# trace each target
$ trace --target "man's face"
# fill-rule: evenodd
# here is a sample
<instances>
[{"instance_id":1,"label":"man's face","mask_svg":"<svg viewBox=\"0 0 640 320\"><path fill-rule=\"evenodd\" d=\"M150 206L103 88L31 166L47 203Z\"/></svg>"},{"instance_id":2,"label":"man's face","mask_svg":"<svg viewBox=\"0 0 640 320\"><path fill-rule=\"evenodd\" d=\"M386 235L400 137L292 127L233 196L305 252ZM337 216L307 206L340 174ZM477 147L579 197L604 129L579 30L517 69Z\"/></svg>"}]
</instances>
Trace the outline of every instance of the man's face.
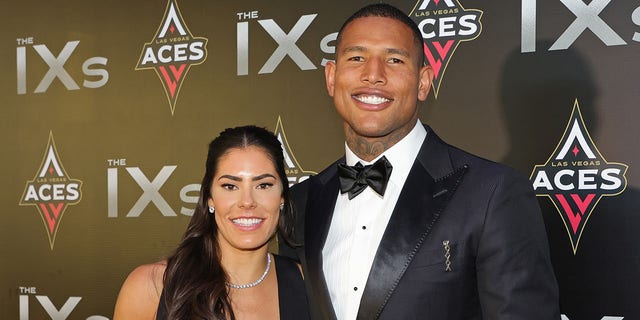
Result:
<instances>
[{"instance_id":1,"label":"man's face","mask_svg":"<svg viewBox=\"0 0 640 320\"><path fill-rule=\"evenodd\" d=\"M415 44L411 30L401 22L390 18L378 17L357 18L344 28L337 49L335 63L329 62L325 69L327 89L330 96L334 98L335 107L343 119L347 136L352 131L356 138L375 139L389 137L393 140L398 141L394 137L402 138L413 128L418 118L417 107L417 100L424 101L427 97L433 75L432 68L420 65L422 60L422 51Z\"/></svg>"}]
</instances>

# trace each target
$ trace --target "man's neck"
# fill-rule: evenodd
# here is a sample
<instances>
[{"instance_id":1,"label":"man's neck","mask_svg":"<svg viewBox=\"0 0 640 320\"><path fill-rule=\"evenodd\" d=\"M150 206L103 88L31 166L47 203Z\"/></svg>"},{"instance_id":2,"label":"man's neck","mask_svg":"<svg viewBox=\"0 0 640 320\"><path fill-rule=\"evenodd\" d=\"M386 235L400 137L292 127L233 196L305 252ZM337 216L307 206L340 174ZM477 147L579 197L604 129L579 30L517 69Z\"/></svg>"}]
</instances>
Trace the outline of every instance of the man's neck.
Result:
<instances>
[{"instance_id":1,"label":"man's neck","mask_svg":"<svg viewBox=\"0 0 640 320\"><path fill-rule=\"evenodd\" d=\"M368 162L371 161L390 148L409 134L414 127L409 127L404 130L399 130L385 136L372 138L370 137L364 137L357 134L349 127L345 124L345 141L350 150L361 159Z\"/></svg>"}]
</instances>

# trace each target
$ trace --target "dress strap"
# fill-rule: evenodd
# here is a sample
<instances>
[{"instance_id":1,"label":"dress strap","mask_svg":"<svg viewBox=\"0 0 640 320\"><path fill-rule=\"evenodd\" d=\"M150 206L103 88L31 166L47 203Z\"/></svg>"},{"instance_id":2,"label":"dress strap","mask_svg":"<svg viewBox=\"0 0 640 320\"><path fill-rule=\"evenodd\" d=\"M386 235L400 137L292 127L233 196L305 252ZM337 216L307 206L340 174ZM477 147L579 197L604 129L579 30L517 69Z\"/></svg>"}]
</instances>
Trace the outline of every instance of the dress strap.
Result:
<instances>
[{"instance_id":1,"label":"dress strap","mask_svg":"<svg viewBox=\"0 0 640 320\"><path fill-rule=\"evenodd\" d=\"M167 312L165 300L164 296L165 296L164 290L163 288L160 298L156 315L156 320L166 320L167 318Z\"/></svg>"},{"instance_id":2,"label":"dress strap","mask_svg":"<svg viewBox=\"0 0 640 320\"><path fill-rule=\"evenodd\" d=\"M301 273L296 262L288 257L274 255L276 268L278 289L280 316L280 320L302 320L309 319L309 314L308 303L306 295L305 287Z\"/></svg>"}]
</instances>

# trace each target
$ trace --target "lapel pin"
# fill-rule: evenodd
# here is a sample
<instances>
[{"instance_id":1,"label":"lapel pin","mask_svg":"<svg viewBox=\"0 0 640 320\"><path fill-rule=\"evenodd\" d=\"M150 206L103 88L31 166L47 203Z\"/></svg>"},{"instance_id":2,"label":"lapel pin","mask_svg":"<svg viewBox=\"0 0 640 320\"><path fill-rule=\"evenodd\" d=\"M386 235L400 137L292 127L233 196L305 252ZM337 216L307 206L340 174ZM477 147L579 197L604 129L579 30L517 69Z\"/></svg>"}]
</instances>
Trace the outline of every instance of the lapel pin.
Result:
<instances>
[{"instance_id":1,"label":"lapel pin","mask_svg":"<svg viewBox=\"0 0 640 320\"><path fill-rule=\"evenodd\" d=\"M442 244L445 252L444 254L445 262L445 272L450 272L451 270L451 263L450 259L451 255L450 256L451 251L450 244L449 240L444 240Z\"/></svg>"}]
</instances>

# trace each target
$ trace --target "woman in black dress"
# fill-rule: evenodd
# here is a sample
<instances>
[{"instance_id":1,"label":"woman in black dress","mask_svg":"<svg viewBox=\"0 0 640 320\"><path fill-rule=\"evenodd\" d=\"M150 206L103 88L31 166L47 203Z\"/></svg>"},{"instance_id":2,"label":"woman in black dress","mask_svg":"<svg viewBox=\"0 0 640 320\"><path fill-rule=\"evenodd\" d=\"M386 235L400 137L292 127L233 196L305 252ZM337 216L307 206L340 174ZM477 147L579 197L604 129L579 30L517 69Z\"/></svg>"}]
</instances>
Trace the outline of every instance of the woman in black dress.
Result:
<instances>
[{"instance_id":1,"label":"woman in black dress","mask_svg":"<svg viewBox=\"0 0 640 320\"><path fill-rule=\"evenodd\" d=\"M131 273L123 285L115 307L114 320L138 319L228 319L308 319L307 303L300 267L294 261L267 252L268 243L277 232L284 239L290 238L294 221L289 201L289 188L285 170L281 144L271 132L254 126L245 126L225 130L210 143L206 163L206 171L202 182L199 201L182 241L173 254L164 261L140 266Z\"/></svg>"}]
</instances>

